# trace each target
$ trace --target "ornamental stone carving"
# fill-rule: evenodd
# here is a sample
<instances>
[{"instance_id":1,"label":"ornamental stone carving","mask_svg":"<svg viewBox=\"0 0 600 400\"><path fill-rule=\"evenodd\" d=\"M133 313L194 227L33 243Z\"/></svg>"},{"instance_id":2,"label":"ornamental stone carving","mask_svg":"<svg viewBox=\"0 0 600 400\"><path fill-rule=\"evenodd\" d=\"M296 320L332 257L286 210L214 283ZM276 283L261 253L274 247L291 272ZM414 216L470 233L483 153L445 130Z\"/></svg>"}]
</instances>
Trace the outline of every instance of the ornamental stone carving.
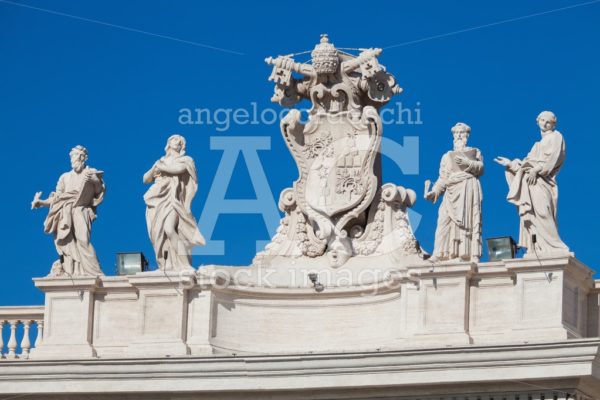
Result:
<instances>
[{"instance_id":1,"label":"ornamental stone carving","mask_svg":"<svg viewBox=\"0 0 600 400\"><path fill-rule=\"evenodd\" d=\"M269 79L275 83L275 93L271 100L285 107L292 107L303 99L309 100L312 106L308 113L308 121L303 123L300 111L292 108L282 120L280 126L283 137L297 165L299 176L292 187L282 191L279 206L285 215L273 240L254 260L254 264L273 264L274 260L292 257L305 257L307 262L324 256L331 267L339 267L353 257L378 255L400 259L406 256L420 257L420 250L408 222L407 209L415 203L415 192L392 184L382 185L380 153L382 125L378 110L395 95L402 92L395 79L378 61L382 49L365 49L355 56L335 47L325 34L312 52L311 64L294 61L291 55L265 59L274 69Z\"/></svg>"}]
</instances>

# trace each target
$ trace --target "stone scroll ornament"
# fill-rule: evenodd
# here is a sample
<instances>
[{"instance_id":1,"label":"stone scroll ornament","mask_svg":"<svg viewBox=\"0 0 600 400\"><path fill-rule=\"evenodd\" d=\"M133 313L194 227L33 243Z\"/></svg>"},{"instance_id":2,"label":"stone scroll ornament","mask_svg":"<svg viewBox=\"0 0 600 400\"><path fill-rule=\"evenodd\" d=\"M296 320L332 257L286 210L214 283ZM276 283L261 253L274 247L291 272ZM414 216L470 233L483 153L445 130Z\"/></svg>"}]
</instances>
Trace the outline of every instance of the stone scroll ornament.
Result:
<instances>
[{"instance_id":1,"label":"stone scroll ornament","mask_svg":"<svg viewBox=\"0 0 600 400\"><path fill-rule=\"evenodd\" d=\"M274 238L254 260L255 265L274 265L276 259L287 261L291 257L319 258L323 256L328 258L328 266L339 267L355 256L383 256L398 261L409 255L420 256L421 252L408 221L407 208L414 204L416 197L414 191L391 184L382 185L380 152L382 132L382 125L378 110L402 91L395 78L377 61L382 49L364 49L356 57L335 47L323 34L320 41L311 53L311 63L296 62L291 55L265 59L274 68L269 79L275 83L275 92L271 100L285 107L292 107L305 98L312 103L306 125L302 123L300 110L292 108L280 123L283 138L297 164L299 175L292 188L285 189L281 194L279 204L284 216Z\"/></svg>"},{"instance_id":2,"label":"stone scroll ornament","mask_svg":"<svg viewBox=\"0 0 600 400\"><path fill-rule=\"evenodd\" d=\"M55 246L60 258L54 262L49 276L55 277L66 276L94 276L103 275L96 254L95 250L90 241L92 223L96 218L96 209L103 200L105 192L105 185L103 181L103 172L87 166L88 152L85 147L78 145L69 152L72 170L61 175L56 187L56 191L51 193L46 199L41 199L42 192L37 192L31 204L32 209L48 207L49 211L44 223L44 232L53 235Z\"/></svg>"}]
</instances>

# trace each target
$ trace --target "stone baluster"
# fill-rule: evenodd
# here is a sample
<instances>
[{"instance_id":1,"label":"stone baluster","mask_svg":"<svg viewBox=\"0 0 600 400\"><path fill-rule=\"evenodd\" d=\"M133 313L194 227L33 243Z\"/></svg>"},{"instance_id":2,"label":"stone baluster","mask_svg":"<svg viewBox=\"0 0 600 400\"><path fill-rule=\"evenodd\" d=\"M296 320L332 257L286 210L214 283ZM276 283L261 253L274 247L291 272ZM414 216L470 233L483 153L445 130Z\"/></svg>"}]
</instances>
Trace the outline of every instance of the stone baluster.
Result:
<instances>
[{"instance_id":1,"label":"stone baluster","mask_svg":"<svg viewBox=\"0 0 600 400\"><path fill-rule=\"evenodd\" d=\"M8 342L8 351L7 358L10 359L14 359L17 357L16 352L17 347L16 332L17 326L19 321L17 320L11 320L10 322L9 320L10 328L10 338Z\"/></svg>"},{"instance_id":2,"label":"stone baluster","mask_svg":"<svg viewBox=\"0 0 600 400\"><path fill-rule=\"evenodd\" d=\"M23 327L23 337L21 342L21 346L22 352L20 357L23 359L28 359L29 357L31 345L30 336L30 326L32 321L30 320L24 320L22 321Z\"/></svg>"},{"instance_id":3,"label":"stone baluster","mask_svg":"<svg viewBox=\"0 0 600 400\"><path fill-rule=\"evenodd\" d=\"M0 359L4 358L4 354L3 351L4 347L3 334L3 327L6 321L0 320Z\"/></svg>"},{"instance_id":4,"label":"stone baluster","mask_svg":"<svg viewBox=\"0 0 600 400\"><path fill-rule=\"evenodd\" d=\"M42 344L43 340L43 336L44 322L43 320L36 320L35 322L37 326L37 335L35 343L34 347L35 345L36 349L38 347Z\"/></svg>"}]
</instances>

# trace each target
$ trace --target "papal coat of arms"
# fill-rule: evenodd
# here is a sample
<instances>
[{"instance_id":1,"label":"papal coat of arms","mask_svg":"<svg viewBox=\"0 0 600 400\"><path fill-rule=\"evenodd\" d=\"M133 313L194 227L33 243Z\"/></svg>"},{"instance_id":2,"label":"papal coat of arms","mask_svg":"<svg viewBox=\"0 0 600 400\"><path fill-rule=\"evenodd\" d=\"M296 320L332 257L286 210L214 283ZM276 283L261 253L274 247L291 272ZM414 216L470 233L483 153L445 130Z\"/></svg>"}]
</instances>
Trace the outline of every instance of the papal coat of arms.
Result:
<instances>
[{"instance_id":1,"label":"papal coat of arms","mask_svg":"<svg viewBox=\"0 0 600 400\"><path fill-rule=\"evenodd\" d=\"M406 216L406 209L416 201L414 192L392 184L381 185L380 153L382 126L378 110L395 95L402 92L395 79L378 61L381 49L364 49L356 56L334 47L326 35L322 35L321 40L311 53L311 63L296 62L291 55L265 59L274 68L269 80L275 81L275 93L271 100L285 107L292 107L303 99L311 101L307 124L303 124L301 111L293 108L281 121L281 129L284 139L298 166L299 176L292 188L283 191L280 198L280 209L286 213L277 234L263 252L259 253L254 263L268 263L277 258L327 256L331 266L340 266L354 256L369 255L387 255L395 258L420 252Z\"/></svg>"}]
</instances>

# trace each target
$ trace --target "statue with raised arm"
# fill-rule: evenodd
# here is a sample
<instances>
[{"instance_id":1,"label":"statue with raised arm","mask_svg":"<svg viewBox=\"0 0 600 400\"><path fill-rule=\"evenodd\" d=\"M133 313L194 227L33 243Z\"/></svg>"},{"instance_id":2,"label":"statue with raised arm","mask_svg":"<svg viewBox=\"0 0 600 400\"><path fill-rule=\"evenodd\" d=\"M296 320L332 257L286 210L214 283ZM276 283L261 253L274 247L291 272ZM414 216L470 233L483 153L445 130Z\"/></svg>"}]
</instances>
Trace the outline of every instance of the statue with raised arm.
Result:
<instances>
[{"instance_id":1,"label":"statue with raised arm","mask_svg":"<svg viewBox=\"0 0 600 400\"><path fill-rule=\"evenodd\" d=\"M92 223L96 218L96 208L103 200L105 192L105 186L103 180L103 172L87 166L88 152L85 147L79 145L70 150L70 157L72 170L61 175L55 191L50 194L47 199L41 199L42 192L37 192L31 204L32 208L49 207L49 211L44 223L44 232L53 235L56 248L60 258L53 265L50 276L92 276L103 275L93 246L90 241Z\"/></svg>"},{"instance_id":2,"label":"statue with raised arm","mask_svg":"<svg viewBox=\"0 0 600 400\"><path fill-rule=\"evenodd\" d=\"M439 210L433 254L430 260L435 261L451 260L455 259L478 262L481 256L482 248L481 232L482 220L481 216L482 198L482 191L479 179L483 172L483 158L479 149L467 146L467 142L471 129L468 125L459 122L451 129L454 139L454 148L442 157L440 165L439 178L429 191L430 182L426 181L424 198L435 203L439 197L444 196Z\"/></svg>"},{"instance_id":3,"label":"statue with raised arm","mask_svg":"<svg viewBox=\"0 0 600 400\"><path fill-rule=\"evenodd\" d=\"M504 157L496 157L495 161L506 168L506 176L509 187L508 201L516 205L520 218L520 225L519 246L526 248L529 256L532 252L536 254L561 253L568 252L568 248L559 235L557 225L557 210L558 190L556 178L564 162L566 154L565 142L561 133L555 129L557 120L555 114L549 111L543 111L537 116L537 121L541 134L541 140L535 143L526 158L522 160L518 159L510 160Z\"/></svg>"},{"instance_id":4,"label":"statue with raised arm","mask_svg":"<svg viewBox=\"0 0 600 400\"><path fill-rule=\"evenodd\" d=\"M193 159L185 153L186 143L185 138L179 135L172 135L167 141L165 150L166 154L162 157L144 174L143 182L153 184L144 195L144 199L147 206L146 217L148 232L153 245L159 269L164 270L185 270L192 269L191 260L191 251L194 246L205 245L205 240L199 230L191 210L191 204L198 187L197 173Z\"/></svg>"}]
</instances>

